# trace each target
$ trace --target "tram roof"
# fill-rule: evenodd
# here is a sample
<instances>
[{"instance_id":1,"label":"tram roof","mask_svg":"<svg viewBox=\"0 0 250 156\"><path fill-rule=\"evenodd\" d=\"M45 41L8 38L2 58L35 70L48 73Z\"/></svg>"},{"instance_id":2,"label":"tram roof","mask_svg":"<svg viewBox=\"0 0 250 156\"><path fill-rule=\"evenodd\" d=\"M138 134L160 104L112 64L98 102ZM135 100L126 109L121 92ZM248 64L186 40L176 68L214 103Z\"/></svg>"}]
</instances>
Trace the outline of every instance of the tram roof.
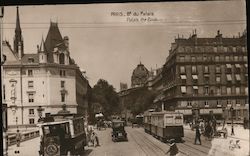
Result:
<instances>
[{"instance_id":1,"label":"tram roof","mask_svg":"<svg viewBox=\"0 0 250 156\"><path fill-rule=\"evenodd\" d=\"M162 111L160 112L152 112L152 115L157 115L170 114L183 114L178 112L172 111Z\"/></svg>"}]
</instances>

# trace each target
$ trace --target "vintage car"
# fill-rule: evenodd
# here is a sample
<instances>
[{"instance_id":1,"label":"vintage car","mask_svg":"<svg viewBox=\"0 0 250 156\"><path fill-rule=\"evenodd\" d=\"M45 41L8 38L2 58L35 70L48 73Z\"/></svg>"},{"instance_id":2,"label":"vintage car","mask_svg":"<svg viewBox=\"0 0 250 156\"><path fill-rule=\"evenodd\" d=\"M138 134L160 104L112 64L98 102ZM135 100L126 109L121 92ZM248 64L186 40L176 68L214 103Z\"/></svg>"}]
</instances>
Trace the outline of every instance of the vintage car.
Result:
<instances>
[{"instance_id":1,"label":"vintage car","mask_svg":"<svg viewBox=\"0 0 250 156\"><path fill-rule=\"evenodd\" d=\"M125 125L124 121L118 120L113 120L112 123L112 140L115 141L119 141L123 140L127 141L128 140L127 137L127 133L125 131L124 125Z\"/></svg>"},{"instance_id":2,"label":"vintage car","mask_svg":"<svg viewBox=\"0 0 250 156\"><path fill-rule=\"evenodd\" d=\"M65 115L60 114L56 115L52 115L46 118L40 123L38 124L39 128L40 136L40 149L39 154L43 156L52 156L71 155L75 155L83 152L84 151L84 147L87 145L85 129L84 128L84 118L81 116L74 114L69 114Z\"/></svg>"}]
</instances>

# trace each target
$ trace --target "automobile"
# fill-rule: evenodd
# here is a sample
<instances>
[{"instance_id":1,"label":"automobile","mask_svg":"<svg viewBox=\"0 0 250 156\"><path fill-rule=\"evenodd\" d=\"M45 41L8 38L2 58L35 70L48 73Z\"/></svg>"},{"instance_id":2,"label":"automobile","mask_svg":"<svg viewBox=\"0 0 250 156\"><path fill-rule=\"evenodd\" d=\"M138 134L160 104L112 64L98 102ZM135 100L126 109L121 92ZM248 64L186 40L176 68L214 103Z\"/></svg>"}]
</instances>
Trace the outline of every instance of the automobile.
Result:
<instances>
[{"instance_id":1,"label":"automobile","mask_svg":"<svg viewBox=\"0 0 250 156\"><path fill-rule=\"evenodd\" d=\"M84 119L82 116L75 114L62 114L54 114L44 118L38 125L39 126L40 140L40 148L39 155L46 156L51 156L72 155L76 155L83 152L84 151L84 147L87 145L86 136L84 125Z\"/></svg>"},{"instance_id":2,"label":"automobile","mask_svg":"<svg viewBox=\"0 0 250 156\"><path fill-rule=\"evenodd\" d=\"M119 141L128 141L127 136L127 134L124 127L125 123L124 121L118 120L113 120L112 123L112 139L114 142Z\"/></svg>"}]
</instances>

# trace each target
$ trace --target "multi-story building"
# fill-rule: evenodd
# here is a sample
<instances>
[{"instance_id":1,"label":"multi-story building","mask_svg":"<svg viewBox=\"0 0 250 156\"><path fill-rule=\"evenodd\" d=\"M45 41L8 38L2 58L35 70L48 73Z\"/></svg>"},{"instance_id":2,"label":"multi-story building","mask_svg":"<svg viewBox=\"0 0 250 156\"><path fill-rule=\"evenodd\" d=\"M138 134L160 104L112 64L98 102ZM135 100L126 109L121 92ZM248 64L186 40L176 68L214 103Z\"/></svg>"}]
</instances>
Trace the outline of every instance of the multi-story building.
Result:
<instances>
[{"instance_id":1,"label":"multi-story building","mask_svg":"<svg viewBox=\"0 0 250 156\"><path fill-rule=\"evenodd\" d=\"M236 37L229 38L223 37L219 30L214 38L198 38L196 32L189 38L177 38L174 43L172 43L167 59L162 71L163 89L165 109L174 109L177 111L184 113L186 119L197 113L204 118L212 112L218 118L230 119L232 115L235 120L241 120L248 115L248 80L247 49L246 32Z\"/></svg>"},{"instance_id":2,"label":"multi-story building","mask_svg":"<svg viewBox=\"0 0 250 156\"><path fill-rule=\"evenodd\" d=\"M8 117L8 125L11 126L33 125L37 123L38 119L46 113L52 113L50 114L58 113L64 105L69 113L77 113L87 115L88 105L88 91L90 87L88 82L73 59L70 57L69 44L69 39L66 35L63 39L62 37L57 23L51 22L49 30L45 40L42 38L39 46L37 46L37 52L28 54L24 53L24 42L20 25L19 12L17 7L17 14L15 34L13 48L12 48L8 42L3 42L3 53L6 55L7 59L3 67L4 71L3 84L4 99L7 104L8 110L7 109Z\"/></svg>"}]
</instances>

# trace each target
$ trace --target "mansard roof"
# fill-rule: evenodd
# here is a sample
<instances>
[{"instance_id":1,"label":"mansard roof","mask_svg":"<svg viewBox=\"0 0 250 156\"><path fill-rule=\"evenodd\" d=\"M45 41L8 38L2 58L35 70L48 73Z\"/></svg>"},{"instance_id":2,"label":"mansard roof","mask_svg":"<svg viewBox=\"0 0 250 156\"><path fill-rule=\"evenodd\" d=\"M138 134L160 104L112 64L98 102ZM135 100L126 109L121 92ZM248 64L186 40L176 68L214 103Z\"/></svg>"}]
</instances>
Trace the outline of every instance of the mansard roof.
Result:
<instances>
[{"instance_id":1,"label":"mansard roof","mask_svg":"<svg viewBox=\"0 0 250 156\"><path fill-rule=\"evenodd\" d=\"M56 46L57 45L63 42L63 39L58 27L58 24L53 22L52 23L51 21L50 26L45 42L45 47L48 52L48 61L49 63L53 63L54 62L53 55L53 51Z\"/></svg>"},{"instance_id":2,"label":"mansard roof","mask_svg":"<svg viewBox=\"0 0 250 156\"><path fill-rule=\"evenodd\" d=\"M34 63L39 63L39 58L38 54L24 54L21 60L22 63L31 63L30 61L29 59L34 59L34 62L31 62Z\"/></svg>"}]
</instances>

